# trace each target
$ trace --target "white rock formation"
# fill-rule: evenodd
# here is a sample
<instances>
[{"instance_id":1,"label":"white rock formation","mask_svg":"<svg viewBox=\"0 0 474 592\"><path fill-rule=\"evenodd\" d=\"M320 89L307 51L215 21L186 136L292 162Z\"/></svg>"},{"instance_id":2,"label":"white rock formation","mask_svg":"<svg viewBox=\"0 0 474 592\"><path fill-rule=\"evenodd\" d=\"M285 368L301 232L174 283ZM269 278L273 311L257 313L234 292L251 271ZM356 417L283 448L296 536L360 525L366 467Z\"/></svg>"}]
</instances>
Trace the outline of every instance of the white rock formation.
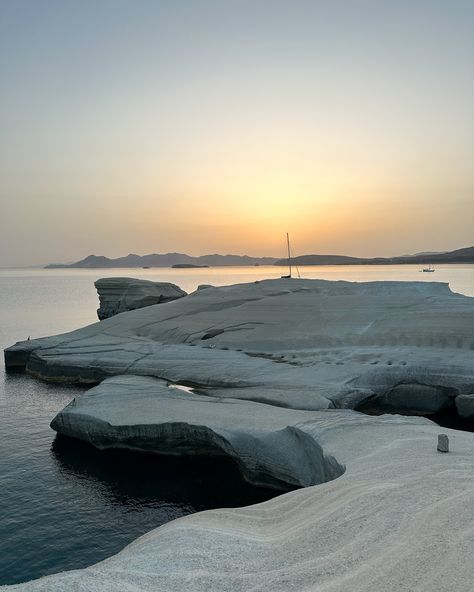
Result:
<instances>
[{"instance_id":1,"label":"white rock formation","mask_svg":"<svg viewBox=\"0 0 474 592\"><path fill-rule=\"evenodd\" d=\"M192 453L226 454L235 459L247 480L283 488L298 484L309 486L248 508L204 512L176 520L138 539L115 556L87 569L63 573L7 588L25 592L113 591L154 592L241 592L256 591L361 592L465 592L473 587L474 434L446 429L452 452L440 455L435 448L440 427L424 418L393 415L367 416L349 408L433 413L447 406L468 413L474 382L474 299L451 293L446 284L381 282L363 284L309 280L269 280L250 284L201 290L176 301L129 312L67 334L17 344L5 351L6 366L51 380L74 380L92 384L115 375L78 399L56 417L52 425L61 432L90 441L99 448L124 447L163 453ZM168 389L165 382L150 377L198 385L195 396Z\"/></svg>"},{"instance_id":2,"label":"white rock formation","mask_svg":"<svg viewBox=\"0 0 474 592\"><path fill-rule=\"evenodd\" d=\"M328 481L341 475L344 470L333 458L324 456L319 443L305 433L303 425L314 417L320 418L322 412L310 412L284 409L253 402L204 396L169 388L166 382L150 377L121 376L108 379L74 400L56 416L51 425L59 433L84 440L99 448L125 448L170 455L196 454L229 456L237 463L244 477L253 484L284 489L311 485Z\"/></svg>"},{"instance_id":3,"label":"white rock formation","mask_svg":"<svg viewBox=\"0 0 474 592\"><path fill-rule=\"evenodd\" d=\"M213 388L212 395L247 399L302 409L351 408L365 404L373 409L417 413L433 413L453 403L455 396L473 393L474 299L452 293L447 285L421 282L388 282L356 283L315 280L267 280L248 284L201 290L179 300L130 312L60 336L20 343L5 351L6 365L51 380L73 380L95 383L109 376L126 373L155 376L173 382L187 382Z\"/></svg>"},{"instance_id":4,"label":"white rock formation","mask_svg":"<svg viewBox=\"0 0 474 592\"><path fill-rule=\"evenodd\" d=\"M178 299L187 294L177 286L171 283L161 282L156 282L126 277L108 277L99 279L95 283L99 298L100 306L97 312L99 320L105 319L120 313L137 309Z\"/></svg>"},{"instance_id":5,"label":"white rock formation","mask_svg":"<svg viewBox=\"0 0 474 592\"><path fill-rule=\"evenodd\" d=\"M466 592L471 590L474 577L472 554L474 543L473 513L474 499L474 435L447 429L454 453L440 454L435 450L439 427L426 419L389 415L373 417L345 410L308 413L309 420L300 423L298 429L319 446L326 458L332 458L347 470L335 480L285 494L264 503L244 508L206 511L173 521L143 536L116 555L89 568L52 575L33 582L7 587L10 591L33 592L110 592L114 591L153 592L245 592L250 591L287 592L291 590L314 592L397 592L416 590L420 592ZM248 414L247 420L251 426L256 416L265 425L283 425L285 412L291 425L294 411L263 406L269 413ZM175 408L171 414L176 420L184 410ZM99 404L94 413L103 413L106 408ZM297 447L301 444L294 438L290 443ZM164 409L167 421L170 407Z\"/></svg>"}]
</instances>

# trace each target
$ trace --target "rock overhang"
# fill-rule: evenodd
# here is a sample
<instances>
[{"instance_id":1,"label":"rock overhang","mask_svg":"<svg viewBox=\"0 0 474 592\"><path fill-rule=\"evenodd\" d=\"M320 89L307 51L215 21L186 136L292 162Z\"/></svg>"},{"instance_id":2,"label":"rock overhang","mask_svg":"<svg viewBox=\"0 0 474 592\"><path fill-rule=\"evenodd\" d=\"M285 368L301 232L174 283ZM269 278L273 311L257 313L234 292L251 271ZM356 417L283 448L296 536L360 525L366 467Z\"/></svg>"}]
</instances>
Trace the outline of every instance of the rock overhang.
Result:
<instances>
[{"instance_id":1,"label":"rock overhang","mask_svg":"<svg viewBox=\"0 0 474 592\"><path fill-rule=\"evenodd\" d=\"M238 464L244 478L253 484L283 489L313 485L339 476L345 470L330 455L326 455L314 435L308 436L305 426L312 419L321 419L321 412L307 412L280 408L250 401L193 394L170 388L167 382L155 378L129 375L110 378L75 399L53 419L51 427L60 434L84 440L100 449L122 448L168 455L227 455Z\"/></svg>"}]
</instances>

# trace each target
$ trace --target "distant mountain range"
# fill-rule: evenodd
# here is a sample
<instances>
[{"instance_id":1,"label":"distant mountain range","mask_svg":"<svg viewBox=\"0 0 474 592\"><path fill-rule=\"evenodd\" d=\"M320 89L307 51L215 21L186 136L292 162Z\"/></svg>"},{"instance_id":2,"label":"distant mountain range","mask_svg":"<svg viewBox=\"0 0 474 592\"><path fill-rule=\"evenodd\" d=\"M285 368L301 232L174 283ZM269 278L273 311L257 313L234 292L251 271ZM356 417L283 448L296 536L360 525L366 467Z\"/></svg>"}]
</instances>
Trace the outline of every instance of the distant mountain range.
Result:
<instances>
[{"instance_id":1,"label":"distant mountain range","mask_svg":"<svg viewBox=\"0 0 474 592\"><path fill-rule=\"evenodd\" d=\"M378 257L376 258L360 258L347 256L331 255L304 255L293 258L292 261L295 265L345 265L378 264L382 265L399 264L415 264L458 263L474 263L474 246L465 248L449 252L437 253L425 253L387 258ZM288 259L281 259L275 262L275 265L287 265Z\"/></svg>"},{"instance_id":2,"label":"distant mountain range","mask_svg":"<svg viewBox=\"0 0 474 592\"><path fill-rule=\"evenodd\" d=\"M102 256L90 255L84 259L74 263L64 264L50 264L45 267L49 269L56 268L129 268L152 267L171 267L175 265L210 266L235 266L264 265L271 265L275 263L278 258L270 257L255 257L235 255L226 255L214 254L195 257L180 253L168 253L166 254L151 254L142 256L134 254L130 254L124 257L113 259Z\"/></svg>"},{"instance_id":3,"label":"distant mountain range","mask_svg":"<svg viewBox=\"0 0 474 592\"><path fill-rule=\"evenodd\" d=\"M271 257L254 257L243 255L226 255L214 254L195 257L180 253L142 255L130 254L124 257L113 259L102 256L91 255L75 263L63 264L50 264L45 267L49 269L62 268L79 268L83 269L104 268L128 268L188 266L239 266L262 265L287 265L287 259L279 259ZM378 264L382 265L414 263L418 264L457 263L474 263L474 246L449 252L409 255L390 258L362 258L338 255L304 255L293 258L292 262L297 265L357 265Z\"/></svg>"}]
</instances>

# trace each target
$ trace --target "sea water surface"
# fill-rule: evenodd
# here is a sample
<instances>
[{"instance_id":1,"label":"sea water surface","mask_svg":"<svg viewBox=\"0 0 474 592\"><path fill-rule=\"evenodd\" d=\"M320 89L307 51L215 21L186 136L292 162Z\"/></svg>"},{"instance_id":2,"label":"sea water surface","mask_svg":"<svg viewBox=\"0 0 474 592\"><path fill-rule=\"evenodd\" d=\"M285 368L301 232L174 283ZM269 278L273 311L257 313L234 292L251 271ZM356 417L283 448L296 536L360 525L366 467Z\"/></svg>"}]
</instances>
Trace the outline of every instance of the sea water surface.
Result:
<instances>
[{"instance_id":1,"label":"sea water surface","mask_svg":"<svg viewBox=\"0 0 474 592\"><path fill-rule=\"evenodd\" d=\"M244 505L267 499L275 493L246 485L230 462L205 459L174 459L123 453L100 453L85 445L56 437L48 425L56 413L82 391L78 388L44 383L20 374L5 374L3 361L0 370L0 584L21 582L59 571L84 567L114 554L140 535L172 519L203 509ZM185 269L115 269L99 270L45 269L0 270L0 345L2 349L17 341L65 332L95 322L98 301L93 282L100 277L123 276L172 282L189 292L201 284L225 285L281 276L287 270L275 267L248 267ZM303 277L355 281L393 280L447 282L453 291L474 297L474 265L439 265L434 273L420 273L419 266L398 266L313 266L299 268Z\"/></svg>"}]
</instances>

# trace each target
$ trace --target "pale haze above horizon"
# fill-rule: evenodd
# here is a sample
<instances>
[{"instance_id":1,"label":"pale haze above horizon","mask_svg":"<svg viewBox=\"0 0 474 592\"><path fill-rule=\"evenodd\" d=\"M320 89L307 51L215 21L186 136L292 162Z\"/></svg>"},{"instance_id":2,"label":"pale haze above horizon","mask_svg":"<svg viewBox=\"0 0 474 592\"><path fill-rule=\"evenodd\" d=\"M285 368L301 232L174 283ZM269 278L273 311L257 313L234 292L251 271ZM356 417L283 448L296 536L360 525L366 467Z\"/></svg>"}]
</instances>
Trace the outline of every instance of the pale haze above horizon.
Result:
<instances>
[{"instance_id":1,"label":"pale haze above horizon","mask_svg":"<svg viewBox=\"0 0 474 592\"><path fill-rule=\"evenodd\" d=\"M340 254L367 257L455 249L474 245L474 2L462 0L355 0L335 1L110 0L0 0L0 267L22 266L79 260L92 253L110 257L151 253L182 252L194 255L213 253L285 256L285 232L290 231L295 254Z\"/></svg>"}]
</instances>

